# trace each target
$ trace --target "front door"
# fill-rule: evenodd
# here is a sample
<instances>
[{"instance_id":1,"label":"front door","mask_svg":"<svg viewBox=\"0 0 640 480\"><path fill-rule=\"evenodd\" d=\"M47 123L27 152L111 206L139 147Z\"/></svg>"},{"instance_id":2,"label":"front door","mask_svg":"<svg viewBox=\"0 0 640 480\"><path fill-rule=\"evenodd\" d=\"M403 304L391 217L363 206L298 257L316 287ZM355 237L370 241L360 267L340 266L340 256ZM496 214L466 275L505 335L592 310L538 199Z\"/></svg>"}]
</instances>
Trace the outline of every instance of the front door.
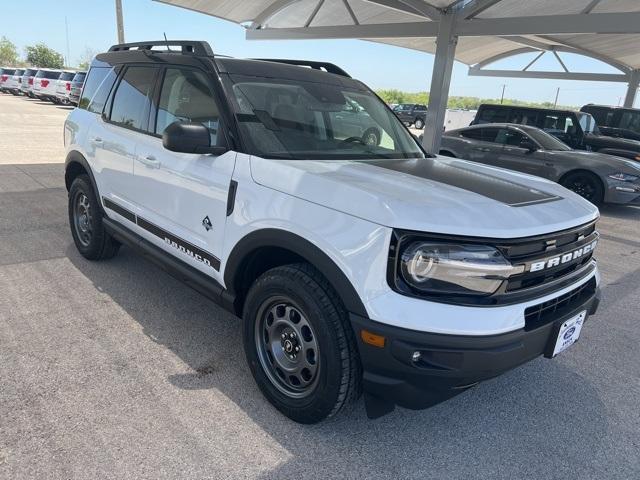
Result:
<instances>
[{"instance_id":1,"label":"front door","mask_svg":"<svg viewBox=\"0 0 640 480\"><path fill-rule=\"evenodd\" d=\"M134 176L138 187L135 199L141 210L146 223L141 226L147 230L146 235L178 258L219 280L219 261L222 251L226 218L228 194L236 156L235 152L228 152L220 156L178 153L163 148L161 135L167 126L176 121L203 123L211 133L211 144L216 146L223 134L220 122L219 108L214 97L213 86L203 71L186 67L167 67L164 71L160 90L150 123L150 133L139 141L134 162Z\"/></svg>"}]
</instances>

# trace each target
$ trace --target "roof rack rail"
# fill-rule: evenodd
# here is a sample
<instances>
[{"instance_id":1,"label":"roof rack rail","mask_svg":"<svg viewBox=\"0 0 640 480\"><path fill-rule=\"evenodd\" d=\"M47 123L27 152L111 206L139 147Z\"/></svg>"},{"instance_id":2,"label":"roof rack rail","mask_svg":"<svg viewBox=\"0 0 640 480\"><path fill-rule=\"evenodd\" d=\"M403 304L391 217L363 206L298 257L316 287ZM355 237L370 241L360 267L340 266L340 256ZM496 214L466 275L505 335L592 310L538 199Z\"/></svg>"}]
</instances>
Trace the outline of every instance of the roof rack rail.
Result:
<instances>
[{"instance_id":1,"label":"roof rack rail","mask_svg":"<svg viewBox=\"0 0 640 480\"><path fill-rule=\"evenodd\" d=\"M213 56L214 54L212 49L208 42L204 41L169 41L161 40L159 41L154 41L127 43L114 45L110 47L109 52L135 50L151 50L157 46L164 46L168 48L173 47L180 47L180 53L185 54L190 54L198 56Z\"/></svg>"},{"instance_id":2,"label":"roof rack rail","mask_svg":"<svg viewBox=\"0 0 640 480\"><path fill-rule=\"evenodd\" d=\"M299 66L309 67L313 69L326 71L326 72L350 78L352 77L344 70L338 66L332 63L324 62L301 60L279 59L269 59L261 58L256 60L280 63Z\"/></svg>"}]
</instances>

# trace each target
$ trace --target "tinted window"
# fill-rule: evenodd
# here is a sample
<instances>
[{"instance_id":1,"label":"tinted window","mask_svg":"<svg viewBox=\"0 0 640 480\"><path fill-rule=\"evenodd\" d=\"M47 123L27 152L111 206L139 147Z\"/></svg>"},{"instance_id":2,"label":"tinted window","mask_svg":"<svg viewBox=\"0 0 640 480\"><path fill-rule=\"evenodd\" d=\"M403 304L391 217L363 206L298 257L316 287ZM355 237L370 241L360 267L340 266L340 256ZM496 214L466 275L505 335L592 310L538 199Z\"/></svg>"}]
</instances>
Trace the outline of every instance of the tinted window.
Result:
<instances>
[{"instance_id":1,"label":"tinted window","mask_svg":"<svg viewBox=\"0 0 640 480\"><path fill-rule=\"evenodd\" d=\"M15 71L14 69L2 69L1 72L4 75L13 75Z\"/></svg>"},{"instance_id":2,"label":"tinted window","mask_svg":"<svg viewBox=\"0 0 640 480\"><path fill-rule=\"evenodd\" d=\"M598 125L605 126L609 126L614 113L613 109L605 107L588 106L584 106L581 111L591 114L594 118Z\"/></svg>"},{"instance_id":3,"label":"tinted window","mask_svg":"<svg viewBox=\"0 0 640 480\"><path fill-rule=\"evenodd\" d=\"M54 79L58 79L61 73L61 72L52 71L48 70L39 70L37 74L34 76L37 78Z\"/></svg>"},{"instance_id":4,"label":"tinted window","mask_svg":"<svg viewBox=\"0 0 640 480\"><path fill-rule=\"evenodd\" d=\"M519 132L509 129L500 129L495 139L495 142L501 144L511 146L519 146L526 137Z\"/></svg>"},{"instance_id":5,"label":"tinted window","mask_svg":"<svg viewBox=\"0 0 640 480\"><path fill-rule=\"evenodd\" d=\"M199 71L187 69L178 69L168 68L166 72L161 91L156 124L155 133L162 134L167 126L177 121L184 122L197 122L206 126L211 134L211 144L216 146L219 118L219 111L209 84L205 75Z\"/></svg>"},{"instance_id":6,"label":"tinted window","mask_svg":"<svg viewBox=\"0 0 640 480\"><path fill-rule=\"evenodd\" d=\"M474 129L465 130L460 132L460 135L466 138L477 140L482 140L482 129L478 128L474 128Z\"/></svg>"},{"instance_id":7,"label":"tinted window","mask_svg":"<svg viewBox=\"0 0 640 480\"><path fill-rule=\"evenodd\" d=\"M617 127L624 129L630 130L640 134L640 112L624 111L621 116L619 126Z\"/></svg>"},{"instance_id":8,"label":"tinted window","mask_svg":"<svg viewBox=\"0 0 640 480\"><path fill-rule=\"evenodd\" d=\"M523 125L536 125L538 112L534 110L524 109L517 109L517 108L510 111L508 117L508 123L513 123Z\"/></svg>"},{"instance_id":9,"label":"tinted window","mask_svg":"<svg viewBox=\"0 0 640 480\"><path fill-rule=\"evenodd\" d=\"M34 76L37 72L37 70L33 69L27 69L24 73L25 76Z\"/></svg>"},{"instance_id":10,"label":"tinted window","mask_svg":"<svg viewBox=\"0 0 640 480\"><path fill-rule=\"evenodd\" d=\"M146 121L148 114L149 100L149 96L155 77L157 69L150 67L128 67L116 90L113 100L110 118L112 122L127 128L140 129L146 128Z\"/></svg>"},{"instance_id":11,"label":"tinted window","mask_svg":"<svg viewBox=\"0 0 640 480\"><path fill-rule=\"evenodd\" d=\"M463 137L475 140L489 142L495 142L497 136L500 129L494 128L472 128L474 129L465 130L460 133Z\"/></svg>"},{"instance_id":12,"label":"tinted window","mask_svg":"<svg viewBox=\"0 0 640 480\"><path fill-rule=\"evenodd\" d=\"M15 75L20 76L24 74L24 70L15 70L14 76Z\"/></svg>"},{"instance_id":13,"label":"tinted window","mask_svg":"<svg viewBox=\"0 0 640 480\"><path fill-rule=\"evenodd\" d=\"M595 119L589 114L585 113L577 113L578 121L580 126L585 133L594 133L598 134L600 133Z\"/></svg>"},{"instance_id":14,"label":"tinted window","mask_svg":"<svg viewBox=\"0 0 640 480\"><path fill-rule=\"evenodd\" d=\"M495 128L483 128L481 129L482 133L482 141L494 143L496 142L496 139L501 129Z\"/></svg>"},{"instance_id":15,"label":"tinted window","mask_svg":"<svg viewBox=\"0 0 640 480\"><path fill-rule=\"evenodd\" d=\"M509 111L509 108L494 107L486 107L481 109L476 120L477 123L506 123Z\"/></svg>"},{"instance_id":16,"label":"tinted window","mask_svg":"<svg viewBox=\"0 0 640 480\"><path fill-rule=\"evenodd\" d=\"M103 109L108 96L116 79L115 71L110 67L93 67L89 72L84 86L79 104L79 108L86 109L94 113L101 113Z\"/></svg>"},{"instance_id":17,"label":"tinted window","mask_svg":"<svg viewBox=\"0 0 640 480\"><path fill-rule=\"evenodd\" d=\"M80 83L84 82L86 75L86 73L82 72L84 73L78 73L74 76L72 81L75 83L77 82Z\"/></svg>"},{"instance_id":18,"label":"tinted window","mask_svg":"<svg viewBox=\"0 0 640 480\"><path fill-rule=\"evenodd\" d=\"M64 81L72 80L75 74L72 72L64 72L60 75L59 80L66 80Z\"/></svg>"},{"instance_id":19,"label":"tinted window","mask_svg":"<svg viewBox=\"0 0 640 480\"><path fill-rule=\"evenodd\" d=\"M561 141L555 137L539 129L535 129L527 129L527 134L545 150L567 151L572 149Z\"/></svg>"},{"instance_id":20,"label":"tinted window","mask_svg":"<svg viewBox=\"0 0 640 480\"><path fill-rule=\"evenodd\" d=\"M541 122L541 128L546 131L553 134L562 133L566 133L570 135L575 134L577 130L577 126L574 124L573 115L553 112L546 114L542 113Z\"/></svg>"}]
</instances>

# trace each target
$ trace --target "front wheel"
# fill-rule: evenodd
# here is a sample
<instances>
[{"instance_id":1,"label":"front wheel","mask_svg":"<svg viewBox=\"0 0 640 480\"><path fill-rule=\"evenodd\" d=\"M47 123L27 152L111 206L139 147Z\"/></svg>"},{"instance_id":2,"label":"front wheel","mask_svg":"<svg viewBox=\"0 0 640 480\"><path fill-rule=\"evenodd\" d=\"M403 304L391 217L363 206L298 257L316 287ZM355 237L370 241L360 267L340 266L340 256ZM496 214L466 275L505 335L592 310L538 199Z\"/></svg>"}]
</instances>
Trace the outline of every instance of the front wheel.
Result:
<instances>
[{"instance_id":1,"label":"front wheel","mask_svg":"<svg viewBox=\"0 0 640 480\"><path fill-rule=\"evenodd\" d=\"M419 130L421 130L423 129L425 125L424 120L420 119L422 118L417 118L414 123L414 127Z\"/></svg>"},{"instance_id":2,"label":"front wheel","mask_svg":"<svg viewBox=\"0 0 640 480\"><path fill-rule=\"evenodd\" d=\"M252 286L246 300L243 318L243 334L246 357L253 376L265 397L282 413L297 422L307 424L316 423L334 415L346 405L356 399L360 392L361 370L354 337L345 308L332 287L317 271L307 264L293 264L272 269L263 274Z\"/></svg>"},{"instance_id":3,"label":"front wheel","mask_svg":"<svg viewBox=\"0 0 640 480\"><path fill-rule=\"evenodd\" d=\"M370 128L363 134L362 138L365 144L369 146L377 146L380 144L381 138L380 132L375 128Z\"/></svg>"},{"instance_id":4,"label":"front wheel","mask_svg":"<svg viewBox=\"0 0 640 480\"><path fill-rule=\"evenodd\" d=\"M566 188L581 196L592 203L597 206L603 203L604 195L604 190L601 182L597 176L589 172L584 172L580 171L571 173L564 177L560 183Z\"/></svg>"}]
</instances>

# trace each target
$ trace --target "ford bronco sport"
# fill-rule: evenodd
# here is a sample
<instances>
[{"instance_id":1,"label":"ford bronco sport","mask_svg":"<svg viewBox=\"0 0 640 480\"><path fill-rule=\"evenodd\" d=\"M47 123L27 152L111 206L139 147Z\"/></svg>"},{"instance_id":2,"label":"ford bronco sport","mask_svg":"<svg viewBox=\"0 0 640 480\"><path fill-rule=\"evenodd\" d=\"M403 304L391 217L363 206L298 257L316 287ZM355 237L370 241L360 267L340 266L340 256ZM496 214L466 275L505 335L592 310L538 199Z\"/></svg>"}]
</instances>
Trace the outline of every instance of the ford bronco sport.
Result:
<instances>
[{"instance_id":1,"label":"ford bronco sport","mask_svg":"<svg viewBox=\"0 0 640 480\"><path fill-rule=\"evenodd\" d=\"M183 41L115 45L92 62L78 106L65 121L66 168L71 234L80 253L90 261L112 258L123 243L139 251L243 320L243 343L250 369L265 398L295 422L314 423L333 415L364 393L367 412L372 419L400 406L421 410L539 356L553 357L577 341L586 318L597 310L599 277L593 254L598 237L595 226L599 211L586 200L550 181L456 159L427 155L394 114L371 90L334 65L307 61L242 60L214 55L208 43ZM357 135L337 118L356 105L381 134L375 142Z\"/></svg>"}]
</instances>

